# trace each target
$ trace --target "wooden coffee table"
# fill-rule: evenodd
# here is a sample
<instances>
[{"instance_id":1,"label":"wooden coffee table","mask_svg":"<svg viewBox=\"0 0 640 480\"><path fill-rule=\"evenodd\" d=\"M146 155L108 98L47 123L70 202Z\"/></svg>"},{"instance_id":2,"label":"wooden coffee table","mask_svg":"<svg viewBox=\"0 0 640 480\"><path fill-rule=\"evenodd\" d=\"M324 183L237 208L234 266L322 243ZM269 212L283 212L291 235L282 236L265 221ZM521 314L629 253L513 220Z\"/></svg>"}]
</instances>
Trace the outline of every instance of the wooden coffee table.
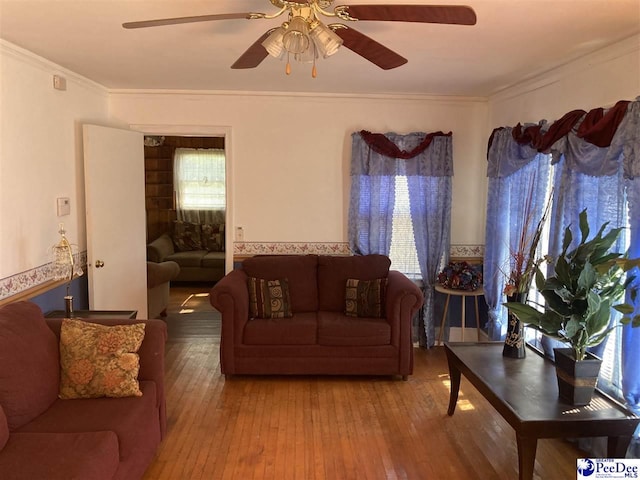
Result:
<instances>
[{"instance_id":1,"label":"wooden coffee table","mask_svg":"<svg viewBox=\"0 0 640 480\"><path fill-rule=\"evenodd\" d=\"M577 407L559 401L554 364L529 347L526 358L515 359L502 356L503 342L486 343L444 343L450 372L451 388L448 415L453 416L456 407L462 373L515 430L518 450L519 479L528 480L533 478L537 439L542 438L565 438L607 436L608 440L608 457L623 457L630 440L640 419L621 405L597 391L590 405Z\"/></svg>"}]
</instances>

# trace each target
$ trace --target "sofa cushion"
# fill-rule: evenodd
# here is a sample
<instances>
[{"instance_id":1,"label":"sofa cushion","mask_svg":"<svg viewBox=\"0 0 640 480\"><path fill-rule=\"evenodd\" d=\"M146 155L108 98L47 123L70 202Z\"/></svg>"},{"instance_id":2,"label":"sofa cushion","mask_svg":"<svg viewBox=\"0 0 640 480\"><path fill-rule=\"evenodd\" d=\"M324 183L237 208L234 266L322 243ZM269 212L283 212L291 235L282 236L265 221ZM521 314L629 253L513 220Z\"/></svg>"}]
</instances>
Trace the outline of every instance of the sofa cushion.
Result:
<instances>
[{"instance_id":1,"label":"sofa cushion","mask_svg":"<svg viewBox=\"0 0 640 480\"><path fill-rule=\"evenodd\" d=\"M118 438L113 431L98 431L94 432L70 433L13 433L10 441L0 455L0 478L18 480L46 479L51 480L109 480L114 478L119 464Z\"/></svg>"},{"instance_id":2,"label":"sofa cushion","mask_svg":"<svg viewBox=\"0 0 640 480\"><path fill-rule=\"evenodd\" d=\"M104 326L80 320L63 319L60 336L60 364L61 368L60 391L59 397L65 399L82 398L142 396L138 383L139 361L138 351L144 338L145 323L126 325Z\"/></svg>"},{"instance_id":3,"label":"sofa cushion","mask_svg":"<svg viewBox=\"0 0 640 480\"><path fill-rule=\"evenodd\" d=\"M2 451L8 440L9 436L9 432L6 415L0 404L0 451Z\"/></svg>"},{"instance_id":4,"label":"sofa cushion","mask_svg":"<svg viewBox=\"0 0 640 480\"><path fill-rule=\"evenodd\" d=\"M169 261L173 261L177 263L181 267L196 267L200 268L202 265L202 261L204 257L207 253L206 250L194 250L192 251L177 252L166 257L165 260Z\"/></svg>"},{"instance_id":5,"label":"sofa cushion","mask_svg":"<svg viewBox=\"0 0 640 480\"><path fill-rule=\"evenodd\" d=\"M386 278L370 280L347 279L345 295L346 299L345 312L347 316L358 317L385 317L385 309Z\"/></svg>"},{"instance_id":6,"label":"sofa cushion","mask_svg":"<svg viewBox=\"0 0 640 480\"><path fill-rule=\"evenodd\" d=\"M257 318L250 321L245 324L243 339L243 343L249 345L312 345L316 344L317 334L317 315L314 311L307 313L298 313L289 318L263 319Z\"/></svg>"},{"instance_id":7,"label":"sofa cushion","mask_svg":"<svg viewBox=\"0 0 640 480\"><path fill-rule=\"evenodd\" d=\"M211 252L224 252L225 248L225 223L220 224L202 224L202 247Z\"/></svg>"},{"instance_id":8,"label":"sofa cushion","mask_svg":"<svg viewBox=\"0 0 640 480\"><path fill-rule=\"evenodd\" d=\"M201 261L201 266L205 268L219 268L224 270L225 266L225 252L209 252L204 255Z\"/></svg>"},{"instance_id":9,"label":"sofa cushion","mask_svg":"<svg viewBox=\"0 0 640 480\"><path fill-rule=\"evenodd\" d=\"M57 399L59 382L59 358L57 338L47 325L41 310L37 305L29 302L17 302L0 307L0 401L7 419L9 429L13 430L27 423L47 409Z\"/></svg>"},{"instance_id":10,"label":"sofa cushion","mask_svg":"<svg viewBox=\"0 0 640 480\"><path fill-rule=\"evenodd\" d=\"M389 345L391 342L391 327L386 319L378 318L354 318L338 312L324 312L322 311L318 313L318 344L322 345L339 346L370 346Z\"/></svg>"},{"instance_id":11,"label":"sofa cushion","mask_svg":"<svg viewBox=\"0 0 640 480\"><path fill-rule=\"evenodd\" d=\"M153 456L156 448L160 441L160 431L155 383L150 381L140 381L140 387L143 394L141 397L101 398L67 400L61 399L56 400L47 411L19 429L20 433L70 433L112 431L117 434L120 460L124 462L149 462Z\"/></svg>"},{"instance_id":12,"label":"sofa cushion","mask_svg":"<svg viewBox=\"0 0 640 480\"><path fill-rule=\"evenodd\" d=\"M292 313L305 312L314 312L318 310L317 265L318 257L314 255L268 255L266 256L257 256L245 259L242 266L247 276L271 280L287 278L289 282Z\"/></svg>"},{"instance_id":13,"label":"sofa cushion","mask_svg":"<svg viewBox=\"0 0 640 480\"><path fill-rule=\"evenodd\" d=\"M251 318L286 318L292 316L290 301L289 284L287 279L267 280L250 277L247 280L249 292L249 310Z\"/></svg>"},{"instance_id":14,"label":"sofa cushion","mask_svg":"<svg viewBox=\"0 0 640 480\"><path fill-rule=\"evenodd\" d=\"M387 277L391 262L387 256L374 254L362 256L318 256L318 288L319 310L338 312L344 312L345 304L346 283L349 278L364 280L373 280Z\"/></svg>"},{"instance_id":15,"label":"sofa cushion","mask_svg":"<svg viewBox=\"0 0 640 480\"><path fill-rule=\"evenodd\" d=\"M180 221L175 221L174 224L173 239L178 251L182 251L201 250L203 247L201 236L201 225L193 223Z\"/></svg>"}]
</instances>

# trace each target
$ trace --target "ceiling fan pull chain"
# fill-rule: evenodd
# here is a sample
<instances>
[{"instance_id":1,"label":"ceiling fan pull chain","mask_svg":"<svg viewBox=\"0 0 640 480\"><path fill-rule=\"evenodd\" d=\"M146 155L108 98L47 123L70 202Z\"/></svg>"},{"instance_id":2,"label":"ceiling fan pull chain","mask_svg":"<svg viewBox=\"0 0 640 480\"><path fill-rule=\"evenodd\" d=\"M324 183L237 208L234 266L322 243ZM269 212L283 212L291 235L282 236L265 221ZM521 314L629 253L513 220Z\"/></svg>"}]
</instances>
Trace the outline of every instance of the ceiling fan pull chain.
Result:
<instances>
[{"instance_id":1,"label":"ceiling fan pull chain","mask_svg":"<svg viewBox=\"0 0 640 480\"><path fill-rule=\"evenodd\" d=\"M288 51L287 54L287 62L285 70L285 73L288 75L292 74L291 73L291 68L289 55L290 55Z\"/></svg>"}]
</instances>

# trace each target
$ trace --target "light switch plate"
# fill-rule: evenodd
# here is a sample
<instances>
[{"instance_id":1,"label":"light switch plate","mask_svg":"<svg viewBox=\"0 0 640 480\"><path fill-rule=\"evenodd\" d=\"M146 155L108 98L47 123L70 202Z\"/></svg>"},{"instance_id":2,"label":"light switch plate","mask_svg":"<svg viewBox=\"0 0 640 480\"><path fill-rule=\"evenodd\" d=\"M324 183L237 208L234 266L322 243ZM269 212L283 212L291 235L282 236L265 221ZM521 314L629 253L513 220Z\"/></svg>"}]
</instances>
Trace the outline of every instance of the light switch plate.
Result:
<instances>
[{"instance_id":1,"label":"light switch plate","mask_svg":"<svg viewBox=\"0 0 640 480\"><path fill-rule=\"evenodd\" d=\"M70 199L67 197L60 197L62 198L57 198L57 214L58 216L62 216L69 215L70 213Z\"/></svg>"}]
</instances>

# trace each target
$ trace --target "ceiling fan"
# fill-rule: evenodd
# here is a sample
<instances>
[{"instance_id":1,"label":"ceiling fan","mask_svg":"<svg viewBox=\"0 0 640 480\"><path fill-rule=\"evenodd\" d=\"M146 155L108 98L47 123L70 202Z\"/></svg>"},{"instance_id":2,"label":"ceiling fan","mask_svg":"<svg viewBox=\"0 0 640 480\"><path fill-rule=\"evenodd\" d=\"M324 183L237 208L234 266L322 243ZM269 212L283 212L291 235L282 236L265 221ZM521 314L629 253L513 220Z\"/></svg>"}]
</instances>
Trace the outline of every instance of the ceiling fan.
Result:
<instances>
[{"instance_id":1,"label":"ceiling fan","mask_svg":"<svg viewBox=\"0 0 640 480\"><path fill-rule=\"evenodd\" d=\"M272 14L250 12L217 14L128 22L123 24L123 28L130 29L200 22L236 19L273 19L288 13L288 19L278 27L269 29L249 47L231 67L233 69L255 68L269 55L282 59L287 58L286 74L290 74L291 70L289 60L292 56L295 61L313 63L312 76L316 76L315 60L321 56L325 58L336 53L341 44L384 70L396 68L407 63L407 59L367 36L342 23L332 23L325 25L320 19L324 17L337 18L346 22L365 21L391 21L448 24L471 25L476 24L476 16L472 7L451 5L346 5L336 6L332 12L328 10L335 0L268 0L279 10Z\"/></svg>"}]
</instances>

